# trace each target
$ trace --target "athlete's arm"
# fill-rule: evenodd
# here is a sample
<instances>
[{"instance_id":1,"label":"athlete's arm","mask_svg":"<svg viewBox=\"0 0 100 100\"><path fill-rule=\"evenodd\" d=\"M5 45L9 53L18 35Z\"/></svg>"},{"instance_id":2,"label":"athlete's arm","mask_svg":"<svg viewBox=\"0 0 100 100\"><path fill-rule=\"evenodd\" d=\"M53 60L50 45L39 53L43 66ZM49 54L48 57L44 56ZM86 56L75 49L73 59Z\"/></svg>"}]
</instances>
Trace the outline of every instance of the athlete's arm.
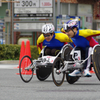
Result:
<instances>
[{"instance_id":1,"label":"athlete's arm","mask_svg":"<svg viewBox=\"0 0 100 100\"><path fill-rule=\"evenodd\" d=\"M71 38L69 38L66 34L62 33L59 33L55 34L55 39L59 40L61 42L73 42Z\"/></svg>"},{"instance_id":2,"label":"athlete's arm","mask_svg":"<svg viewBox=\"0 0 100 100\"><path fill-rule=\"evenodd\" d=\"M96 36L100 35L100 31L98 30L84 29L86 30L79 30L79 36L82 36L86 38L87 37L92 36Z\"/></svg>"},{"instance_id":3,"label":"athlete's arm","mask_svg":"<svg viewBox=\"0 0 100 100\"><path fill-rule=\"evenodd\" d=\"M42 45L41 45L45 38L44 37L42 33L37 40L37 46L39 54L40 54L40 53L42 49Z\"/></svg>"}]
</instances>

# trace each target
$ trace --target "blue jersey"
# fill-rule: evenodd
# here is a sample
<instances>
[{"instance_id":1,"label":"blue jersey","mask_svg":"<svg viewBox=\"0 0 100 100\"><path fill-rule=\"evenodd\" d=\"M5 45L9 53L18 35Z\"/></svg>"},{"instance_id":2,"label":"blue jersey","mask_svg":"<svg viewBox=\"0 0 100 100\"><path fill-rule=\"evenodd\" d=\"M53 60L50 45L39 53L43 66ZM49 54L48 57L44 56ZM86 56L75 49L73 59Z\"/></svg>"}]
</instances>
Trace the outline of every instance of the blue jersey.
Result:
<instances>
[{"instance_id":1,"label":"blue jersey","mask_svg":"<svg viewBox=\"0 0 100 100\"><path fill-rule=\"evenodd\" d=\"M89 30L85 31L87 30L78 30L76 35L72 38L71 38L74 43L76 47L82 47L80 48L85 49L87 47L92 47L96 44L99 44L93 39L92 35L93 37L94 33L93 35L90 33L94 31Z\"/></svg>"},{"instance_id":2,"label":"blue jersey","mask_svg":"<svg viewBox=\"0 0 100 100\"><path fill-rule=\"evenodd\" d=\"M45 40L43 41L43 45L48 47L52 49L59 49L59 50L63 47L64 43L63 42L59 42L61 41L55 38L55 33L53 37L51 40L50 42L49 40L49 42Z\"/></svg>"},{"instance_id":3,"label":"blue jersey","mask_svg":"<svg viewBox=\"0 0 100 100\"><path fill-rule=\"evenodd\" d=\"M47 41L46 40L43 35L43 34L40 35L37 41L37 45L39 53L41 52L41 44L40 46L41 42L43 45L48 47L52 49L56 49L60 50L67 41L70 42L72 42L72 40L68 38L68 36L66 34L59 32L56 31L53 37L49 42Z\"/></svg>"}]
</instances>

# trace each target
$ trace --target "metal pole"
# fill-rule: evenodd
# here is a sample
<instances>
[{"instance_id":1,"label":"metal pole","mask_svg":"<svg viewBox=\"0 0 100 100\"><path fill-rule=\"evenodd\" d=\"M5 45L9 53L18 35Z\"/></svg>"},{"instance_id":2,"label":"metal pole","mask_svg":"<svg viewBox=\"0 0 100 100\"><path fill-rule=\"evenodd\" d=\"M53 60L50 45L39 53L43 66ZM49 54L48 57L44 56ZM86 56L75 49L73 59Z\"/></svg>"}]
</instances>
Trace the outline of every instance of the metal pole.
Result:
<instances>
[{"instance_id":1,"label":"metal pole","mask_svg":"<svg viewBox=\"0 0 100 100\"><path fill-rule=\"evenodd\" d=\"M33 44L33 35L34 33L32 31L32 46Z\"/></svg>"},{"instance_id":2,"label":"metal pole","mask_svg":"<svg viewBox=\"0 0 100 100\"><path fill-rule=\"evenodd\" d=\"M36 42L37 36L37 32L35 32L35 46L37 43Z\"/></svg>"},{"instance_id":3,"label":"metal pole","mask_svg":"<svg viewBox=\"0 0 100 100\"><path fill-rule=\"evenodd\" d=\"M9 4L11 4L10 7L11 14L11 18L10 31L10 45L12 42L12 2ZM10 1L11 1L12 0L10 0Z\"/></svg>"},{"instance_id":4,"label":"metal pole","mask_svg":"<svg viewBox=\"0 0 100 100\"><path fill-rule=\"evenodd\" d=\"M70 17L70 2L68 5L68 14Z\"/></svg>"},{"instance_id":5,"label":"metal pole","mask_svg":"<svg viewBox=\"0 0 100 100\"><path fill-rule=\"evenodd\" d=\"M55 0L53 0L53 23L55 27Z\"/></svg>"},{"instance_id":6,"label":"metal pole","mask_svg":"<svg viewBox=\"0 0 100 100\"><path fill-rule=\"evenodd\" d=\"M7 38L7 43L10 44L10 22L8 22L7 25L8 29L7 34L8 35ZM8 3L8 9L10 9L10 3ZM10 15L9 18L11 15L10 13Z\"/></svg>"},{"instance_id":7,"label":"metal pole","mask_svg":"<svg viewBox=\"0 0 100 100\"><path fill-rule=\"evenodd\" d=\"M60 14L60 0L57 0L57 16L61 15ZM54 0L54 1L55 1L56 0Z\"/></svg>"},{"instance_id":8,"label":"metal pole","mask_svg":"<svg viewBox=\"0 0 100 100\"><path fill-rule=\"evenodd\" d=\"M14 35L13 31L14 29L13 18L13 10L14 6L13 8L14 4L13 2L12 4L12 44L14 44Z\"/></svg>"},{"instance_id":9,"label":"metal pole","mask_svg":"<svg viewBox=\"0 0 100 100\"><path fill-rule=\"evenodd\" d=\"M82 17L82 29L86 28L84 26L84 17Z\"/></svg>"}]
</instances>

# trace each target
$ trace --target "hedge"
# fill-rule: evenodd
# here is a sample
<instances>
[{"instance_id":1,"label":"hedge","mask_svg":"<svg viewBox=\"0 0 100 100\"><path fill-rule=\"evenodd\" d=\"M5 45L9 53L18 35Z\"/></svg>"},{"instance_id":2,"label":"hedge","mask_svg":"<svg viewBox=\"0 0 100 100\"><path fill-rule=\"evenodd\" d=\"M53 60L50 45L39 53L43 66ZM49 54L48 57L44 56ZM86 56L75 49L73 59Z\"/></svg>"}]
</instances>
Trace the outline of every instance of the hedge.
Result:
<instances>
[{"instance_id":1,"label":"hedge","mask_svg":"<svg viewBox=\"0 0 100 100\"><path fill-rule=\"evenodd\" d=\"M0 60L19 60L20 54L21 45L9 44L11 45L4 44L0 44ZM32 46L30 46L31 52L31 58L33 59L37 59L39 55L38 52L37 47L35 46L30 45Z\"/></svg>"}]
</instances>

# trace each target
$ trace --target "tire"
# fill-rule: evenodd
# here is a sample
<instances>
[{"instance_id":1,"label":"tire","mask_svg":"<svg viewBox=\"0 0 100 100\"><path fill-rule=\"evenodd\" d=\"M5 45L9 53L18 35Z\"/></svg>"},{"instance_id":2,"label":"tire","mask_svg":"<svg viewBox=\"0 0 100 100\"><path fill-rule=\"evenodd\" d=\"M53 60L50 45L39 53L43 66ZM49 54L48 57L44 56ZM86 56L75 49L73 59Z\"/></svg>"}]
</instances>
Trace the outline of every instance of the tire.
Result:
<instances>
[{"instance_id":1,"label":"tire","mask_svg":"<svg viewBox=\"0 0 100 100\"><path fill-rule=\"evenodd\" d=\"M48 68L42 67L38 67L40 68L36 69L36 75L39 80L42 81L46 80L50 75L51 73L51 68L46 67ZM51 67L52 67L52 66L51 65Z\"/></svg>"},{"instance_id":2,"label":"tire","mask_svg":"<svg viewBox=\"0 0 100 100\"><path fill-rule=\"evenodd\" d=\"M94 49L92 57L93 65L94 70L97 77L100 82L100 46L98 44Z\"/></svg>"},{"instance_id":3,"label":"tire","mask_svg":"<svg viewBox=\"0 0 100 100\"><path fill-rule=\"evenodd\" d=\"M69 45L65 45L68 47L64 50L64 60L68 61L70 56L70 52L71 52L73 48Z\"/></svg>"},{"instance_id":4,"label":"tire","mask_svg":"<svg viewBox=\"0 0 100 100\"><path fill-rule=\"evenodd\" d=\"M73 48L69 45L68 44L68 48L65 49L64 56L64 60L68 61L71 60L70 53L71 52ZM69 73L66 73L66 79L69 84L72 84L76 82L77 80L78 82L79 77L78 76L76 77L71 77L68 75ZM70 73L73 72L73 70L71 70Z\"/></svg>"},{"instance_id":5,"label":"tire","mask_svg":"<svg viewBox=\"0 0 100 100\"><path fill-rule=\"evenodd\" d=\"M72 77L68 75L69 73L66 74L66 79L69 84L74 84L77 80L78 82L79 77L78 76L74 77Z\"/></svg>"},{"instance_id":6,"label":"tire","mask_svg":"<svg viewBox=\"0 0 100 100\"><path fill-rule=\"evenodd\" d=\"M25 70L25 68L26 68L31 64L33 64L32 60L29 56L25 55L21 60L19 67L19 70L20 76L23 81L27 83L30 81L31 81L31 80L33 76L33 72L35 72L31 69Z\"/></svg>"},{"instance_id":7,"label":"tire","mask_svg":"<svg viewBox=\"0 0 100 100\"><path fill-rule=\"evenodd\" d=\"M52 77L53 81L56 86L61 86L64 81L65 76L65 72L61 73L57 74L59 73L56 73L56 70L59 70L61 67L64 68L64 64L62 59L59 57L57 58L56 58L53 64L52 69Z\"/></svg>"}]
</instances>

